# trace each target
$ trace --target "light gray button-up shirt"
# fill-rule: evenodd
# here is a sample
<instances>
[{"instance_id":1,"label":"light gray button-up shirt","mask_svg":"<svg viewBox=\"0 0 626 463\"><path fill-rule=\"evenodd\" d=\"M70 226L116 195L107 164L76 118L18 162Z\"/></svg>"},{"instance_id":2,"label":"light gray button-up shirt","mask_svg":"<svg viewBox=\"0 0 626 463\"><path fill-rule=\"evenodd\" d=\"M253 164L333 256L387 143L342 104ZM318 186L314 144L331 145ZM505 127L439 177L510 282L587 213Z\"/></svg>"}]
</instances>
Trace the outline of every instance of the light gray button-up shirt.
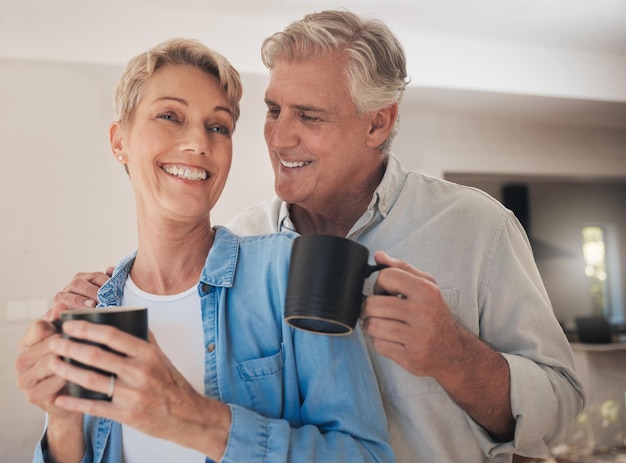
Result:
<instances>
[{"instance_id":1,"label":"light gray button-up shirt","mask_svg":"<svg viewBox=\"0 0 626 463\"><path fill-rule=\"evenodd\" d=\"M382 250L409 263L434 277L454 317L463 325L503 355L508 362L511 378L511 408L516 421L515 438L510 442L496 442L454 402L433 378L412 375L393 362L370 349L389 423L392 445L399 463L435 463L510 462L512 453L545 458L558 433L574 420L585 404L583 388L574 371L574 360L569 344L553 313L549 299L538 272L526 234L514 215L493 198L479 190L404 170L394 156L390 153L384 178L375 192L367 210L350 231L348 237L368 247L371 253ZM228 227L240 234L255 234L294 229L286 203L275 198L244 212L229 223ZM365 294L370 293L376 273L366 284Z\"/></svg>"}]
</instances>

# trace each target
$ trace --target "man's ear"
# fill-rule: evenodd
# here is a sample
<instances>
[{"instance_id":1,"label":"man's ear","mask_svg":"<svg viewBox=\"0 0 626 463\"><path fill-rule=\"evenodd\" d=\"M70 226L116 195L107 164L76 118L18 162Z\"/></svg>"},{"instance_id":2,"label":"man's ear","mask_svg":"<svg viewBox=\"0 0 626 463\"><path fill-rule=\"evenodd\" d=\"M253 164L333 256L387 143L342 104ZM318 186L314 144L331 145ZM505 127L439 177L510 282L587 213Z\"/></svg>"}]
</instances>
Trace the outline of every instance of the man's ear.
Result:
<instances>
[{"instance_id":1,"label":"man's ear","mask_svg":"<svg viewBox=\"0 0 626 463\"><path fill-rule=\"evenodd\" d=\"M110 143L112 152L117 161L123 164L127 164L127 158L124 151L123 134L123 130L120 122L113 122L110 127L109 132Z\"/></svg>"},{"instance_id":2,"label":"man's ear","mask_svg":"<svg viewBox=\"0 0 626 463\"><path fill-rule=\"evenodd\" d=\"M368 135L367 145L371 147L378 147L388 138L392 131L398 115L398 104L397 102L389 106L375 111L371 115L370 129Z\"/></svg>"}]
</instances>

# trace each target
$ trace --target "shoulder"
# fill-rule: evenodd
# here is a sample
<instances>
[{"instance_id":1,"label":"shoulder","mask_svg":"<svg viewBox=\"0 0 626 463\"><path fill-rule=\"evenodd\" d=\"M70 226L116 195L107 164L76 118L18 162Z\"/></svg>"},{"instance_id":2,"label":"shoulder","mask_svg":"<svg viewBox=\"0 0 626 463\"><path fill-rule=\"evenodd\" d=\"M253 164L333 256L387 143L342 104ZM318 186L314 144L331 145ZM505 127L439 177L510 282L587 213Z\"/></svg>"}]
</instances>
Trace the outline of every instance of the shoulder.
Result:
<instances>
[{"instance_id":1,"label":"shoulder","mask_svg":"<svg viewBox=\"0 0 626 463\"><path fill-rule=\"evenodd\" d=\"M297 235L290 232L278 232L276 233L241 236L237 236L237 254L235 260L236 278L239 282L239 286L243 285L248 287L249 292L261 291L260 295L265 294L267 285L271 286L273 294L285 294L293 241Z\"/></svg>"},{"instance_id":2,"label":"shoulder","mask_svg":"<svg viewBox=\"0 0 626 463\"><path fill-rule=\"evenodd\" d=\"M417 172L410 172L407 176L405 187L402 194L414 195L419 203L420 207L427 207L434 210L443 211L447 209L461 210L470 213L498 217L510 215L510 211L498 200L484 191L477 188L464 185L433 177Z\"/></svg>"},{"instance_id":3,"label":"shoulder","mask_svg":"<svg viewBox=\"0 0 626 463\"><path fill-rule=\"evenodd\" d=\"M240 242L240 246L254 248L281 248L286 247L290 249L293 241L298 236L296 233L288 231L281 231L283 232L265 233L253 235L239 236Z\"/></svg>"},{"instance_id":4,"label":"shoulder","mask_svg":"<svg viewBox=\"0 0 626 463\"><path fill-rule=\"evenodd\" d=\"M381 194L385 202L395 204L402 212L406 212L408 208L419 211L426 216L437 214L447 211L457 213L464 210L475 213L501 217L510 213L498 200L482 190L428 175L419 171L406 169L395 155L390 154L384 180L386 188ZM389 203L386 208L391 209Z\"/></svg>"},{"instance_id":5,"label":"shoulder","mask_svg":"<svg viewBox=\"0 0 626 463\"><path fill-rule=\"evenodd\" d=\"M388 233L397 234L399 229L406 233L420 232L420 236L427 232L433 233L436 229L438 234L452 239L465 240L467 236L480 237L493 237L501 233L503 229L521 231L516 218L502 203L484 191L438 178L429 176L419 172L412 171L407 173L401 186L387 207L387 213L379 228Z\"/></svg>"},{"instance_id":6,"label":"shoulder","mask_svg":"<svg viewBox=\"0 0 626 463\"><path fill-rule=\"evenodd\" d=\"M240 257L251 258L260 258L265 256L269 259L277 260L282 255L290 256L290 254L293 240L299 235L289 231L270 233L255 234L242 236L234 232L228 227L218 226L216 228L222 240L225 238L234 241L236 240L239 250Z\"/></svg>"}]
</instances>

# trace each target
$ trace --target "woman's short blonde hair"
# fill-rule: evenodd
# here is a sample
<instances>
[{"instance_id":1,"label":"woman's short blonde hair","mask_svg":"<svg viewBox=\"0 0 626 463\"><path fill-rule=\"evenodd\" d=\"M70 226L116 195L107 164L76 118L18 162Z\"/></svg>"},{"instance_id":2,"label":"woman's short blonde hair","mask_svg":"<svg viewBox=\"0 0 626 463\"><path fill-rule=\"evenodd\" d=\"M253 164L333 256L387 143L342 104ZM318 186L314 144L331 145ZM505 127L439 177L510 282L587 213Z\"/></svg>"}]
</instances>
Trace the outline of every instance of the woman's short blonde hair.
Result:
<instances>
[{"instance_id":1,"label":"woman's short blonde hair","mask_svg":"<svg viewBox=\"0 0 626 463\"><path fill-rule=\"evenodd\" d=\"M377 19L361 17L346 10L327 10L306 15L303 19L293 22L282 31L276 33L265 39L262 45L261 54L264 65L271 70L277 61L300 62L324 56L333 55L345 58L347 76L352 99L358 110L363 113L377 110L400 102L409 81L406 68L406 58L402 45L388 27ZM388 151L398 128L394 125L394 130L379 149L384 152Z\"/></svg>"},{"instance_id":2,"label":"woman's short blonde hair","mask_svg":"<svg viewBox=\"0 0 626 463\"><path fill-rule=\"evenodd\" d=\"M190 65L216 77L232 108L235 123L237 122L240 112L239 104L243 91L239 73L224 56L208 48L197 40L178 38L174 38L161 43L153 48L134 57L127 64L114 92L114 109L118 120L123 123L131 122L135 110L142 97L145 83L161 68L168 65Z\"/></svg>"}]
</instances>

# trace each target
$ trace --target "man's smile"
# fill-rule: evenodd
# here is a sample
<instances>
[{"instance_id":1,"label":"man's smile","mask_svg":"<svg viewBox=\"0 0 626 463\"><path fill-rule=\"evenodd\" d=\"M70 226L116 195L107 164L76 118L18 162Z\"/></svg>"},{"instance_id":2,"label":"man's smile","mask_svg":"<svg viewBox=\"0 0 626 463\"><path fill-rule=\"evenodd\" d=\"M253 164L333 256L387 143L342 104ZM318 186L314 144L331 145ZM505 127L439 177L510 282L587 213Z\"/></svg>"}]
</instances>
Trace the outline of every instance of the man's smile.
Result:
<instances>
[{"instance_id":1,"label":"man's smile","mask_svg":"<svg viewBox=\"0 0 626 463\"><path fill-rule=\"evenodd\" d=\"M285 161L281 159L280 162L282 166L289 168L296 168L305 166L311 163L313 161L295 161L293 162Z\"/></svg>"}]
</instances>

